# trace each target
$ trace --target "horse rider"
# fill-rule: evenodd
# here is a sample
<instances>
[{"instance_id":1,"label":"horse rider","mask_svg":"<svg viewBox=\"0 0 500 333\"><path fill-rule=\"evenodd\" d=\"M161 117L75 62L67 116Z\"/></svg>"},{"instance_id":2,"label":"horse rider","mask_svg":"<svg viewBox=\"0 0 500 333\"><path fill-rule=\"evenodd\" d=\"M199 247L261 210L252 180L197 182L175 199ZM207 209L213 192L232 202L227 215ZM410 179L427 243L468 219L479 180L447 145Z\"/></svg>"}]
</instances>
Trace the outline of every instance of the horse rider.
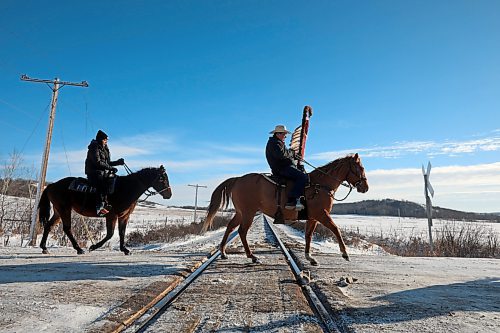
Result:
<instances>
[{"instance_id":1,"label":"horse rider","mask_svg":"<svg viewBox=\"0 0 500 333\"><path fill-rule=\"evenodd\" d=\"M91 185L96 187L96 211L98 216L105 216L111 207L107 203L107 197L109 186L109 180L112 179L118 170L115 166L120 165L124 165L124 159L122 158L115 161L110 161L110 152L107 145L108 139L107 134L100 130L96 134L96 138L91 141L88 147L87 157L85 161L85 173Z\"/></svg>"},{"instance_id":2,"label":"horse rider","mask_svg":"<svg viewBox=\"0 0 500 333\"><path fill-rule=\"evenodd\" d=\"M266 146L266 158L271 168L273 174L289 179L293 180L293 185L284 208L289 209L301 210L305 208L300 201L300 197L304 191L305 186L308 180L308 175L297 168L297 161L300 159L293 150L285 147L285 141L286 135L290 133L284 125L278 125L268 134L273 134L269 139Z\"/></svg>"}]
</instances>

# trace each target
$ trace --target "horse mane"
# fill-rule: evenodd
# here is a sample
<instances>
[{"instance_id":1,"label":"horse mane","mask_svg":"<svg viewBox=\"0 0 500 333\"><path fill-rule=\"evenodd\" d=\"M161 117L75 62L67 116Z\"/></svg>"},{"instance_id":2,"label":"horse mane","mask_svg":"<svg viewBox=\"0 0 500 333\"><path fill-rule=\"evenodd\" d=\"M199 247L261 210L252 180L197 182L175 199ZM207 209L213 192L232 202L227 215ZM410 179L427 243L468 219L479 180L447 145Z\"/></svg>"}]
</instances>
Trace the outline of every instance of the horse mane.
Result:
<instances>
[{"instance_id":1,"label":"horse mane","mask_svg":"<svg viewBox=\"0 0 500 333\"><path fill-rule=\"evenodd\" d=\"M315 173L319 173L321 175L325 173L328 173L339 168L351 158L355 155L353 154L349 154L344 157L338 158L324 165L317 168L311 172L311 174Z\"/></svg>"},{"instance_id":2,"label":"horse mane","mask_svg":"<svg viewBox=\"0 0 500 333\"><path fill-rule=\"evenodd\" d=\"M132 173L124 177L141 177L146 179L150 179L149 178L157 175L158 173L158 168L152 167L148 167Z\"/></svg>"}]
</instances>

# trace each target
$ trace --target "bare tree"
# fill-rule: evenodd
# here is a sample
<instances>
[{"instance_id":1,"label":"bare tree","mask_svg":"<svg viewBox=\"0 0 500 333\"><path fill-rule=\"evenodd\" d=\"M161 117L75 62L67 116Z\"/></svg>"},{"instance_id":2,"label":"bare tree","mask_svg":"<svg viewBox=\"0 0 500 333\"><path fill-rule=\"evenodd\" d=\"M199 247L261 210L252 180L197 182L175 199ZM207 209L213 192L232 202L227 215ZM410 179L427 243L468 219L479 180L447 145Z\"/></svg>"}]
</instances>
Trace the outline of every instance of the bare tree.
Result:
<instances>
[{"instance_id":1,"label":"bare tree","mask_svg":"<svg viewBox=\"0 0 500 333\"><path fill-rule=\"evenodd\" d=\"M7 198L7 194L10 185L22 160L21 154L14 150L9 156L9 157L5 162L3 167L0 173L2 179L2 183L0 191L0 232L3 232L5 225L5 220L10 213L9 211L9 207L11 204Z\"/></svg>"}]
</instances>

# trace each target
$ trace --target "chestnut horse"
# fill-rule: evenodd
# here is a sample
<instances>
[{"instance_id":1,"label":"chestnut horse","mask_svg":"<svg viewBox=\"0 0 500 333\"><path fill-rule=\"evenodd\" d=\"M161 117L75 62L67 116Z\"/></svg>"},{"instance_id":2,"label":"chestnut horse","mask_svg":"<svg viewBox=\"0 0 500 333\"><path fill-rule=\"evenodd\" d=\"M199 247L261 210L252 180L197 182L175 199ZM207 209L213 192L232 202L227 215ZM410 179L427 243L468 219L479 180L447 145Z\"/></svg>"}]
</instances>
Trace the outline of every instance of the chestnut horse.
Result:
<instances>
[{"instance_id":1,"label":"chestnut horse","mask_svg":"<svg viewBox=\"0 0 500 333\"><path fill-rule=\"evenodd\" d=\"M136 205L139 198L148 188L152 187L166 199L170 199L172 194L167 175L164 166L157 168L146 168L126 176L117 177L114 193L108 195L108 202L112 207L106 217L107 234L101 241L89 248L90 251L98 249L113 236L117 219L120 241L120 250L126 255L131 253L124 245L124 237L128 220ZM43 254L49 253L46 247L46 241L51 228L62 220L64 232L79 255L86 252L81 249L71 231L71 215L72 209L81 215L89 217L97 217L95 206L95 193L90 194L69 190L68 187L75 177L67 177L47 186L41 197L39 205L39 219L44 228L43 236L40 245ZM54 213L49 221L50 211L50 202L53 206Z\"/></svg>"},{"instance_id":2,"label":"chestnut horse","mask_svg":"<svg viewBox=\"0 0 500 333\"><path fill-rule=\"evenodd\" d=\"M228 224L220 245L221 259L227 259L225 249L228 236L239 225L238 231L247 256L255 263L259 261L249 248L246 237L248 231L253 221L254 214L258 211L270 216L274 216L277 210L276 185L265 179L263 175L255 173L252 173L227 179L214 190L203 227L203 231L210 228L214 217L221 205L227 206L231 197L235 211L235 215ZM318 223L321 223L335 234L344 259L349 260L345 244L339 229L330 216L334 200L334 194L339 186L346 180L350 188L355 187L359 193L364 193L368 191L368 184L364 169L358 154L353 154L333 161L309 173L310 185L305 190L308 217L306 224L305 241L305 255L312 265L317 265L317 261L310 255L310 246L313 233ZM284 220L297 220L298 212L282 208ZM280 203L285 202L287 195L286 191L282 191ZM287 189L290 189L290 182L287 182Z\"/></svg>"}]
</instances>

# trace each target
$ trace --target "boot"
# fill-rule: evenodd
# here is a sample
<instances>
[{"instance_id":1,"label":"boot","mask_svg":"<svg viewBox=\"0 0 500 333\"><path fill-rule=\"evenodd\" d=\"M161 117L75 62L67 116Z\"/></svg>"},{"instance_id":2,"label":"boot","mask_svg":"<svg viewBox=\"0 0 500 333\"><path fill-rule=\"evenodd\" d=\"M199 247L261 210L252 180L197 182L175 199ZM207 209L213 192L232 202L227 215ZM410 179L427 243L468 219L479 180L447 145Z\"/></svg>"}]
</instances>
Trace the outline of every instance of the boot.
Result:
<instances>
[{"instance_id":1,"label":"boot","mask_svg":"<svg viewBox=\"0 0 500 333\"><path fill-rule=\"evenodd\" d=\"M100 217L102 217L109 213L109 209L107 206L107 199L106 195L101 194L100 196L100 200L97 205L96 208L97 215Z\"/></svg>"},{"instance_id":2,"label":"boot","mask_svg":"<svg viewBox=\"0 0 500 333\"><path fill-rule=\"evenodd\" d=\"M98 205L96 208L97 216L102 217L109 213L109 211L102 205Z\"/></svg>"}]
</instances>

